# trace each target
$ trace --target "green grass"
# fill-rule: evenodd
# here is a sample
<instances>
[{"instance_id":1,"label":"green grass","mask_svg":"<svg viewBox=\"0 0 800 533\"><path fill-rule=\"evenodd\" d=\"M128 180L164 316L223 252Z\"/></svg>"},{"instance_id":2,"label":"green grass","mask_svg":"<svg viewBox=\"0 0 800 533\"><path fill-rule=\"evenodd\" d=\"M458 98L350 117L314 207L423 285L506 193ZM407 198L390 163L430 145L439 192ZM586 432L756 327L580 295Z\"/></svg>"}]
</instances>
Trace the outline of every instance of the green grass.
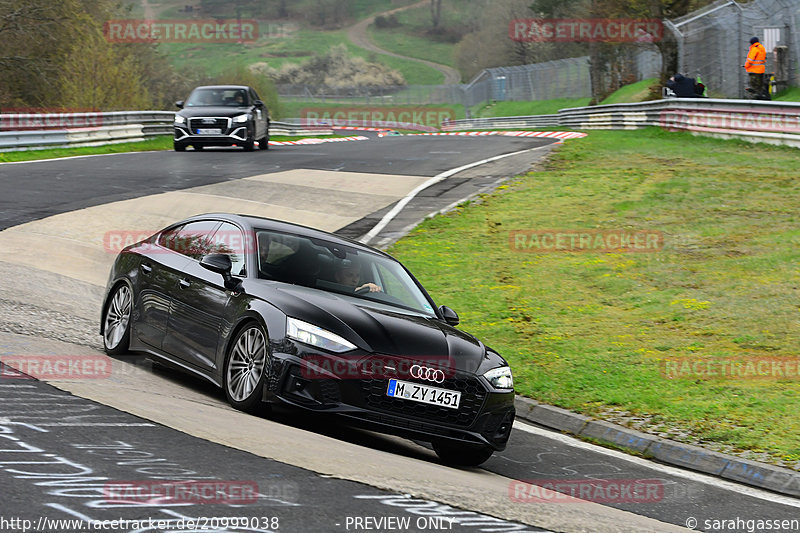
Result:
<instances>
[{"instance_id":1,"label":"green grass","mask_svg":"<svg viewBox=\"0 0 800 533\"><path fill-rule=\"evenodd\" d=\"M800 459L800 382L793 380L694 377L669 379L661 372L667 360L779 357L797 357L800 337L797 281L800 277L800 220L796 200L800 192L800 161L796 149L713 139L648 129L635 131L593 131L584 139L569 141L550 158L547 169L518 178L494 194L427 221L389 250L416 274L438 302L454 307L461 315L463 329L477 335L511 361L518 393L599 418L616 411L642 418L645 429L681 438L682 431L728 450L766 451L776 459ZM509 243L510 230L559 229L632 229L661 231L665 238L664 250L653 253L528 253L513 250Z\"/></svg>"},{"instance_id":2,"label":"green grass","mask_svg":"<svg viewBox=\"0 0 800 533\"><path fill-rule=\"evenodd\" d=\"M106 154L132 152L173 149L172 136L161 136L143 141L91 147L62 148L26 151L0 152L0 162L7 162L26 161L88 155Z\"/></svg>"},{"instance_id":3,"label":"green grass","mask_svg":"<svg viewBox=\"0 0 800 533\"><path fill-rule=\"evenodd\" d=\"M434 69L411 60L402 59L380 54L373 54L352 44L343 30L329 31L300 29L287 36L270 36L266 30L262 29L260 38L255 43L166 43L160 45L175 66L205 73L211 76L216 76L228 70L235 65L265 64L275 69L287 63L297 64L306 61L316 53L325 53L338 44L344 44L352 55L365 58L371 61L377 61L401 72L409 84L440 84L443 80L443 75Z\"/></svg>"},{"instance_id":4,"label":"green grass","mask_svg":"<svg viewBox=\"0 0 800 533\"><path fill-rule=\"evenodd\" d=\"M649 96L650 88L660 80L656 78L644 80L624 86L619 89L600 102L600 104L606 104L627 103L640 102L649 100Z\"/></svg>"},{"instance_id":5,"label":"green grass","mask_svg":"<svg viewBox=\"0 0 800 533\"><path fill-rule=\"evenodd\" d=\"M160 136L155 138L143 141L92 147L81 147L9 152L0 152L0 163L7 162L29 161L87 155L94 155L163 150L173 150L172 136ZM298 136L276 135L270 136L270 141L289 141L316 137L331 138L346 137L350 135L302 135Z\"/></svg>"},{"instance_id":6,"label":"green grass","mask_svg":"<svg viewBox=\"0 0 800 533\"><path fill-rule=\"evenodd\" d=\"M561 109L572 107L583 107L589 104L590 98L563 98L561 99L530 101L509 101L495 102L490 104L478 106L473 109L473 116L478 117L493 117L516 116L555 114Z\"/></svg>"},{"instance_id":7,"label":"green grass","mask_svg":"<svg viewBox=\"0 0 800 533\"><path fill-rule=\"evenodd\" d=\"M473 116L481 117L525 116L530 115L555 114L561 109L573 107L589 106L590 98L561 98L561 99L530 101L509 101L495 102L473 107L472 112ZM651 84L657 83L657 79L648 79L621 88L613 93L600 103L604 104L646 101Z\"/></svg>"},{"instance_id":8,"label":"green grass","mask_svg":"<svg viewBox=\"0 0 800 533\"><path fill-rule=\"evenodd\" d=\"M402 28L382 29L376 29L373 24L369 30L370 39L382 49L406 56L426 60L455 68L453 55L454 44L437 42L426 38L404 32Z\"/></svg>"},{"instance_id":9,"label":"green grass","mask_svg":"<svg viewBox=\"0 0 800 533\"><path fill-rule=\"evenodd\" d=\"M236 43L169 43L160 45L170 58L176 67L184 67L214 75L217 75L229 69L233 64L246 66L257 63L265 63L274 68L278 68L285 63L301 63L316 53L322 53L339 44L346 44L352 53L365 51L350 44L344 31L317 31L301 29L283 37L270 36L263 29L257 42L240 44Z\"/></svg>"},{"instance_id":10,"label":"green grass","mask_svg":"<svg viewBox=\"0 0 800 533\"><path fill-rule=\"evenodd\" d=\"M406 5L413 3L417 0L405 0L401 1L393 0L349 0L348 4L350 16L356 20L360 20L374 14L380 13Z\"/></svg>"},{"instance_id":11,"label":"green grass","mask_svg":"<svg viewBox=\"0 0 800 533\"><path fill-rule=\"evenodd\" d=\"M461 0L443 0L442 5L440 27L447 28L462 28L471 24L476 16L480 16L483 8L477 5L471 7ZM432 22L429 2L420 7L406 10L399 12L395 16L401 26L407 33L422 36L429 32L432 28Z\"/></svg>"},{"instance_id":12,"label":"green grass","mask_svg":"<svg viewBox=\"0 0 800 533\"><path fill-rule=\"evenodd\" d=\"M772 99L779 101L791 101L793 102L800 101L800 88L795 87L791 87L779 93Z\"/></svg>"},{"instance_id":13,"label":"green grass","mask_svg":"<svg viewBox=\"0 0 800 533\"><path fill-rule=\"evenodd\" d=\"M367 58L371 61L377 61L401 72L409 85L438 85L444 83L444 75L440 72L433 68L415 61L406 59L398 58L382 54L377 55L368 53L364 52L357 52L356 55L361 55Z\"/></svg>"},{"instance_id":14,"label":"green grass","mask_svg":"<svg viewBox=\"0 0 800 533\"><path fill-rule=\"evenodd\" d=\"M412 3L417 0L349 0L347 4L348 15L352 21L359 20L371 15ZM154 6L159 18L164 19L172 18L174 19L191 18L192 14L188 14L182 10L187 3L185 0L164 0ZM307 14L319 9L318 0L293 0L290 7L291 11ZM140 1L134 1L129 4L134 7L134 13L142 13ZM250 12L244 10L243 17L247 19L251 16ZM294 21L300 23L303 19Z\"/></svg>"}]
</instances>

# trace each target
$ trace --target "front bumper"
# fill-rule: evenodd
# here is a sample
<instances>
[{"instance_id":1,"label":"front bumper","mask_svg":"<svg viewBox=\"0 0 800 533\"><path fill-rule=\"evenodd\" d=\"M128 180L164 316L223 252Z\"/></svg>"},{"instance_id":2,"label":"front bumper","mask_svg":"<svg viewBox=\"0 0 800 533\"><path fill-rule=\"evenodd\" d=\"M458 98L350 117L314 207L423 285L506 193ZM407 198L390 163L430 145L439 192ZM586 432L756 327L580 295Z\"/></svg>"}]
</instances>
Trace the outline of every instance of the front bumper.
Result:
<instances>
[{"instance_id":1,"label":"front bumper","mask_svg":"<svg viewBox=\"0 0 800 533\"><path fill-rule=\"evenodd\" d=\"M340 378L333 376L310 375L303 367L302 358L295 355L273 354L270 378L265 385L264 400L277 400L290 405L309 410L339 415L352 424L381 432L423 441L445 440L467 445L488 446L497 451L505 449L515 416L513 391L495 391L480 377L464 373L457 373L436 386L461 392L461 400L458 410L386 396L389 378ZM408 376L397 376L404 379Z\"/></svg>"},{"instance_id":2,"label":"front bumper","mask_svg":"<svg viewBox=\"0 0 800 533\"><path fill-rule=\"evenodd\" d=\"M188 123L182 124L174 124L174 141L185 144L200 144L206 146L229 146L235 144L244 144L251 136L251 129L247 123L232 123L229 119L227 124L220 123L213 125L213 128L200 128L192 123L193 119L189 119ZM204 130L218 130L220 133L198 133Z\"/></svg>"}]
</instances>

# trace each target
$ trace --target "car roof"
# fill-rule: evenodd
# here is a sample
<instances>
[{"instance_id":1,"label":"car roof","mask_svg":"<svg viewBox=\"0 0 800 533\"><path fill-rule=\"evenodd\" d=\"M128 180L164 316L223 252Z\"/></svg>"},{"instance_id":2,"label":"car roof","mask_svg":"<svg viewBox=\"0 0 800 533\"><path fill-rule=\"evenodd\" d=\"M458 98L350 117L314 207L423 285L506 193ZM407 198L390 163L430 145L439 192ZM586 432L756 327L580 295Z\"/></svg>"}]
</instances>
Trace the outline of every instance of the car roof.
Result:
<instances>
[{"instance_id":1,"label":"car roof","mask_svg":"<svg viewBox=\"0 0 800 533\"><path fill-rule=\"evenodd\" d=\"M258 228L296 235L304 237L320 239L335 244L339 244L360 250L378 254L394 260L391 256L380 250L373 248L358 241L321 230L285 221L251 215L224 213L208 213L191 217L176 224L206 219L228 220L248 229Z\"/></svg>"},{"instance_id":2,"label":"car roof","mask_svg":"<svg viewBox=\"0 0 800 533\"><path fill-rule=\"evenodd\" d=\"M247 90L251 88L249 86L241 85L205 85L201 86L195 87L195 91L197 89L240 89Z\"/></svg>"}]
</instances>

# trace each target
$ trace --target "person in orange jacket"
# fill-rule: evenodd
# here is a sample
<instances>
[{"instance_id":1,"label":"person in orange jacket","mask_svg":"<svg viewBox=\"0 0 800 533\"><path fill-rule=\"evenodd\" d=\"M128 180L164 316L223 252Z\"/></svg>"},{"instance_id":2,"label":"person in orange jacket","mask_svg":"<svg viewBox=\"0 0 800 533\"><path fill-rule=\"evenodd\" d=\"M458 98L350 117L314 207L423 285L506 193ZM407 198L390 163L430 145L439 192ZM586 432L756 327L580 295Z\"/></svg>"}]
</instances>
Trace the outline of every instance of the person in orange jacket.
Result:
<instances>
[{"instance_id":1,"label":"person in orange jacket","mask_svg":"<svg viewBox=\"0 0 800 533\"><path fill-rule=\"evenodd\" d=\"M749 74L750 92L755 94L757 99L768 98L764 85L764 77L766 66L766 50L757 37L753 37L750 41L751 45L748 54L744 67Z\"/></svg>"}]
</instances>

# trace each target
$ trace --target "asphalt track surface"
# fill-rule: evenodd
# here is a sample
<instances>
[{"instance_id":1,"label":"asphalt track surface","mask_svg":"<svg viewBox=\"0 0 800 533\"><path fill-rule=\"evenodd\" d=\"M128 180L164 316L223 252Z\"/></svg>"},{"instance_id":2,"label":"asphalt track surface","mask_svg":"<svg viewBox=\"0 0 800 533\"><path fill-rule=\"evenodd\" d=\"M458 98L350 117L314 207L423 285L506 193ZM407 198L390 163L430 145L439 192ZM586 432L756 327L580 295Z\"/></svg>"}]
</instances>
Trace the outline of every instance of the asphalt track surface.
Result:
<instances>
[{"instance_id":1,"label":"asphalt track surface","mask_svg":"<svg viewBox=\"0 0 800 533\"><path fill-rule=\"evenodd\" d=\"M420 136L405 136L336 143L272 147L268 150L245 153L235 148L203 151L138 153L82 157L73 159L0 165L0 229L85 207L243 178L249 176L300 168L344 172L432 176L453 168L496 155L552 144L552 139L493 137L456 138Z\"/></svg>"},{"instance_id":2,"label":"asphalt track surface","mask_svg":"<svg viewBox=\"0 0 800 533\"><path fill-rule=\"evenodd\" d=\"M108 459L111 452L89 453L83 446L117 446L116 450L144 451L140 456L178 465L174 468L219 480L256 482L266 496L245 507L247 517L277 517L282 525L277 531L398 530L347 526L347 517L411 517L412 523L436 503L420 503L396 493L345 480L338 480L191 436L56 389L42 382L0 379L0 434L11 444L37 448L39 456L64 458L90 469L89 477L108 478L88 482L96 486L51 494L59 484L47 484L47 466L37 473L22 474L17 452L9 445L0 450L3 490L2 517L102 519L196 516L237 516L236 507L209 504L172 507L125 505L123 515L103 506L103 494L97 485L111 480L142 479L146 473ZM280 148L249 154L229 150L177 153L163 152L95 157L0 166L0 216L2 228L109 202L295 168L427 176L495 155L544 146L551 141L491 137L467 138L395 137L387 139ZM660 490L647 501L603 501L599 503L683 527L689 517L697 518L700 530L708 519L742 520L732 527L704 528L709 531L748 531L746 520L800 518L800 505L797 500L612 453L542 430L516 429L507 450L488 460L483 469L509 478L510 491L514 480L568 481L580 487L618 482L624 486L638 480L657 480ZM321 419L298 422L295 416L277 414L279 422L333 438L406 455L410 461L435 461L431 454L413 452L368 432L346 431ZM420 204L409 206L423 214L496 182L509 168L492 173L467 173L420 198ZM542 529L507 521L492 530L490 517L462 521L463 531L537 531ZM220 392L183 376L170 374L169 379L221 403ZM64 416L78 415L86 408L105 425L64 425ZM1 353L14 355L16 348L4 343ZM529 523L538 523L532 503ZM618 531L635 531L621 521ZM428 521L418 530L435 530ZM553 527L550 521L548 529L556 531L577 529ZM147 371L159 376L164 371L151 368ZM13 531L0 521L0 531ZM438 517L454 512L440 509ZM586 524L586 531L594 531L592 524ZM524 164L512 172L525 171Z\"/></svg>"},{"instance_id":3,"label":"asphalt track surface","mask_svg":"<svg viewBox=\"0 0 800 533\"><path fill-rule=\"evenodd\" d=\"M0 467L3 472L3 501L0 530L8 532L28 526L29 531L80 531L112 526L116 520L120 530L148 532L175 530L250 532L352 531L360 524L383 525L382 530L419 531L478 531L489 526L507 531L531 532L544 530L369 487L359 483L324 477L315 473L190 436L180 432L71 395L39 381L12 378L13 371L3 367L4 380L0 381L0 401L2 405Z\"/></svg>"}]
</instances>

